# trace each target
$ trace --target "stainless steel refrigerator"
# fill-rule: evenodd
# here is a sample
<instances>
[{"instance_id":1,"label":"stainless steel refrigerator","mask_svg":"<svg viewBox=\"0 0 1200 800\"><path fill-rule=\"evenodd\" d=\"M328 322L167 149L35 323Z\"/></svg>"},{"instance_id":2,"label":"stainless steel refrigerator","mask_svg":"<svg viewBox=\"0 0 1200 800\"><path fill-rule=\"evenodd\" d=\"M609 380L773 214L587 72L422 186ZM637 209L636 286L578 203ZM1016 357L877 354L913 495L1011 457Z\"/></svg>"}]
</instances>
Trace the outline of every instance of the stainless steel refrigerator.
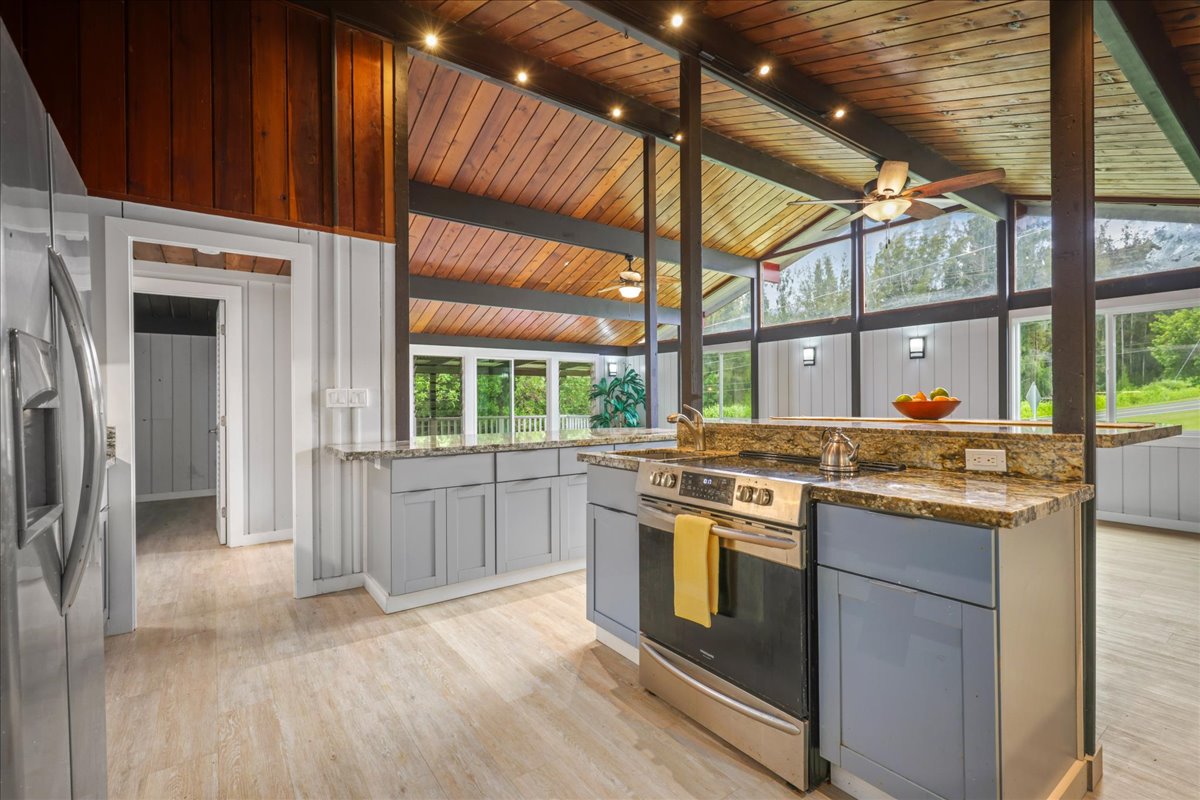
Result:
<instances>
[{"instance_id":1,"label":"stainless steel refrigerator","mask_svg":"<svg viewBox=\"0 0 1200 800\"><path fill-rule=\"evenodd\" d=\"M88 307L92 288L84 185L36 93L6 29L0 32L0 639L0 798L77 798L106 796L106 767L103 626L105 620L100 515L103 501L106 446L97 351L89 329Z\"/></svg>"}]
</instances>

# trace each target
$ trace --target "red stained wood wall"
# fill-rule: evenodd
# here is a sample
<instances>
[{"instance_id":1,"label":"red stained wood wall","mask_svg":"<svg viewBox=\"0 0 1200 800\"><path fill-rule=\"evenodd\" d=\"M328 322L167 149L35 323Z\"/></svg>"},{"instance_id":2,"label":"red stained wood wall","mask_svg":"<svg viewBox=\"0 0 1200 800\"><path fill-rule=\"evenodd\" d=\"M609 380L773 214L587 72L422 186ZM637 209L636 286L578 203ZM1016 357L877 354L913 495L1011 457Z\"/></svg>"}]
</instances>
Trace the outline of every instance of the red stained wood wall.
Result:
<instances>
[{"instance_id":1,"label":"red stained wood wall","mask_svg":"<svg viewBox=\"0 0 1200 800\"><path fill-rule=\"evenodd\" d=\"M0 0L0 14L91 193L109 197L348 232L375 238L393 238L392 187L392 44L368 33L337 24L337 143L333 143L334 95L330 19L276 0ZM333 155L337 154L338 201L335 207Z\"/></svg>"}]
</instances>

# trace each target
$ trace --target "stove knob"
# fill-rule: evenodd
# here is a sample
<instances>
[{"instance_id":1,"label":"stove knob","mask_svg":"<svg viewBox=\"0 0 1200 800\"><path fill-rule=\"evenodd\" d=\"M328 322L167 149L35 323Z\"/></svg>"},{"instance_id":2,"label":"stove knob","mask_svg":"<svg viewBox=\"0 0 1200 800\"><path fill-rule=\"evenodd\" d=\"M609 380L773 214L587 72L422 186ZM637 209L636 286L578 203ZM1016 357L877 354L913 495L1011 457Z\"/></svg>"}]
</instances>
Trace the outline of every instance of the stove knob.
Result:
<instances>
[{"instance_id":1,"label":"stove knob","mask_svg":"<svg viewBox=\"0 0 1200 800\"><path fill-rule=\"evenodd\" d=\"M667 488L674 488L677 482L677 477L674 473L663 473L661 484Z\"/></svg>"},{"instance_id":2,"label":"stove knob","mask_svg":"<svg viewBox=\"0 0 1200 800\"><path fill-rule=\"evenodd\" d=\"M752 486L746 485L742 485L737 488L736 499L742 502L754 502L755 490Z\"/></svg>"},{"instance_id":3,"label":"stove knob","mask_svg":"<svg viewBox=\"0 0 1200 800\"><path fill-rule=\"evenodd\" d=\"M773 500L773 493L771 489L765 488L757 490L755 501L758 505L766 506L771 504Z\"/></svg>"},{"instance_id":4,"label":"stove knob","mask_svg":"<svg viewBox=\"0 0 1200 800\"><path fill-rule=\"evenodd\" d=\"M650 481L653 486L657 486L661 485L662 479L662 472L656 472L652 474Z\"/></svg>"}]
</instances>

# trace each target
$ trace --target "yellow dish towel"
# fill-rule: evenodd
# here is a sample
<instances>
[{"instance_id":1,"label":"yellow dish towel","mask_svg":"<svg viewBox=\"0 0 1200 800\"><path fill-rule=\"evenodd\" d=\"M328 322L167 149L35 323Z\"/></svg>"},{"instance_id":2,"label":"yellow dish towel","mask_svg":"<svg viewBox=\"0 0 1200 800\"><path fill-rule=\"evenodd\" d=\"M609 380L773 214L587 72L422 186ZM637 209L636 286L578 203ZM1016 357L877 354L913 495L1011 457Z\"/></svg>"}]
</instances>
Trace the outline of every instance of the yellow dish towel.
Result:
<instances>
[{"instance_id":1,"label":"yellow dish towel","mask_svg":"<svg viewBox=\"0 0 1200 800\"><path fill-rule=\"evenodd\" d=\"M717 612L719 564L719 539L711 533L712 521L696 515L681 514L676 517L674 535L673 561L674 571L674 612L676 616L699 624L706 628L711 627L711 614Z\"/></svg>"}]
</instances>

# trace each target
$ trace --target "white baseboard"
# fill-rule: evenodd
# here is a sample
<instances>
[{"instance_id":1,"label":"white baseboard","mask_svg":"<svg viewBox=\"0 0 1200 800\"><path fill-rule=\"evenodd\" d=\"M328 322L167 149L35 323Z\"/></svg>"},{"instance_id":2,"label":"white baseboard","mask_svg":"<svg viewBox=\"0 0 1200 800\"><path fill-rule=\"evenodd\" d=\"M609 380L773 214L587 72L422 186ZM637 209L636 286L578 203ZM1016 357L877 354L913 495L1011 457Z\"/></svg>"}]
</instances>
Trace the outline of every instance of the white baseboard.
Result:
<instances>
[{"instance_id":1,"label":"white baseboard","mask_svg":"<svg viewBox=\"0 0 1200 800\"><path fill-rule=\"evenodd\" d=\"M1133 515L1113 512L1098 511L1096 517L1099 522L1110 522L1200 534L1200 522Z\"/></svg>"},{"instance_id":2,"label":"white baseboard","mask_svg":"<svg viewBox=\"0 0 1200 800\"><path fill-rule=\"evenodd\" d=\"M371 596L385 613L393 613L519 584L586 568L585 558L570 561L556 562L526 569L498 574L475 580L447 585L401 595L389 595L371 576L364 576L363 585Z\"/></svg>"},{"instance_id":3,"label":"white baseboard","mask_svg":"<svg viewBox=\"0 0 1200 800\"><path fill-rule=\"evenodd\" d=\"M139 503L202 497L216 497L216 488L210 489L191 490L174 492L153 493L136 496L135 502Z\"/></svg>"},{"instance_id":4,"label":"white baseboard","mask_svg":"<svg viewBox=\"0 0 1200 800\"><path fill-rule=\"evenodd\" d=\"M640 653L638 649L619 637L597 625L595 628L595 637L596 641L606 646L633 663L638 665L639 661Z\"/></svg>"},{"instance_id":5,"label":"white baseboard","mask_svg":"<svg viewBox=\"0 0 1200 800\"><path fill-rule=\"evenodd\" d=\"M830 782L836 787L858 800L896 800L892 796L864 780L836 765L831 765Z\"/></svg>"},{"instance_id":6,"label":"white baseboard","mask_svg":"<svg viewBox=\"0 0 1200 800\"><path fill-rule=\"evenodd\" d=\"M282 541L288 541L292 540L292 529L280 529L282 530L253 533L237 537L237 541L230 540L229 547L238 547L256 545Z\"/></svg>"}]
</instances>

